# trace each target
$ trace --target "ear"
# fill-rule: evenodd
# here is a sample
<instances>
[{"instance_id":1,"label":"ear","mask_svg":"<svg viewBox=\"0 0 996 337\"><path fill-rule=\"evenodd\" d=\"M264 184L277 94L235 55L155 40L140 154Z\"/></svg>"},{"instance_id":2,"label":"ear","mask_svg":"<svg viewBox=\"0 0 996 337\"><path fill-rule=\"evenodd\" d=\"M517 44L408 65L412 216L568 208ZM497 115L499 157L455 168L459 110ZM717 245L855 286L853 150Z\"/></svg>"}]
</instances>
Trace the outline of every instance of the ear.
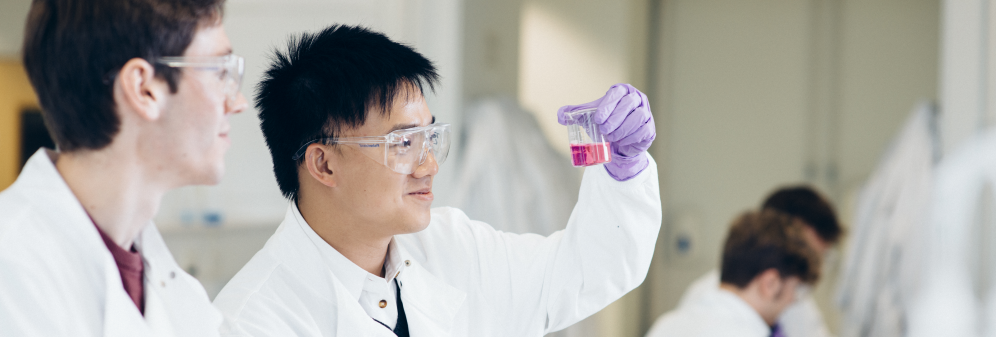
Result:
<instances>
[{"instance_id":1,"label":"ear","mask_svg":"<svg viewBox=\"0 0 996 337\"><path fill-rule=\"evenodd\" d=\"M122 67L115 79L114 86L114 97L120 111L128 111L145 120L151 121L159 119L165 101L170 92L168 84L163 80L155 77L155 68L148 62L141 58L132 58Z\"/></svg>"},{"instance_id":2,"label":"ear","mask_svg":"<svg viewBox=\"0 0 996 337\"><path fill-rule=\"evenodd\" d=\"M784 287L784 282L776 269L772 268L766 270L757 276L758 286L760 294L764 300L771 301L779 296Z\"/></svg>"},{"instance_id":3,"label":"ear","mask_svg":"<svg viewBox=\"0 0 996 337\"><path fill-rule=\"evenodd\" d=\"M814 228L808 225L804 222L802 222L803 235L807 243L817 252L818 258L822 259L825 253L829 248L829 246L819 235Z\"/></svg>"},{"instance_id":4,"label":"ear","mask_svg":"<svg viewBox=\"0 0 996 337\"><path fill-rule=\"evenodd\" d=\"M336 180L338 176L334 176L332 168L335 154L330 151L324 144L310 144L306 150L305 157L305 163L308 171L312 178L325 186L332 187L336 186Z\"/></svg>"}]
</instances>

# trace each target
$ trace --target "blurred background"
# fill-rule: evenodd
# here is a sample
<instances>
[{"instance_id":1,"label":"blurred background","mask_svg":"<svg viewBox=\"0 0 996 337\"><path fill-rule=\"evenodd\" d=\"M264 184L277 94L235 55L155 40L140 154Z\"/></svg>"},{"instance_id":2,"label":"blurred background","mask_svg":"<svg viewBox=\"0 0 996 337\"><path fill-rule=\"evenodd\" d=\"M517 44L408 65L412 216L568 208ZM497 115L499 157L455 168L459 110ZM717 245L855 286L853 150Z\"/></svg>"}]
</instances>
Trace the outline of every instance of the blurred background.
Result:
<instances>
[{"instance_id":1,"label":"blurred background","mask_svg":"<svg viewBox=\"0 0 996 337\"><path fill-rule=\"evenodd\" d=\"M564 335L642 336L656 317L674 307L690 282L718 264L726 228L737 212L756 207L771 190L787 184L807 183L817 187L835 203L846 226L852 221L859 192L918 103L940 106L937 123L941 151L947 151L996 120L995 68L996 7L987 0L277 0L228 0L223 21L236 53L247 58L243 92L249 98L274 49L284 47L289 37L336 23L365 25L412 46L437 64L443 84L426 97L437 119L457 126L458 141L435 181L436 206L454 205L502 230L548 233L562 227L574 199L581 171L569 166L566 129L555 122L557 107L595 100L614 83L630 82L649 96L659 134L651 152L658 164L665 219L650 273L641 287ZM156 220L178 262L202 281L212 298L270 236L287 210L271 172L272 165L253 108L231 119L233 144L226 158L227 175L219 186L182 188L167 195ZM50 146L35 98L20 63L20 48L29 0L0 0L0 190L13 182L27 157L40 146ZM569 178L528 190L495 187L507 179L493 172L518 159L518 150ZM839 333L841 310L835 301L838 276L849 240L829 257L816 297L831 330ZM523 200L556 199L570 202L546 201L552 211L525 220L508 217ZM495 156L492 162L482 162L481 137L494 142L513 142L511 156ZM481 125L501 125L502 138L480 130Z\"/></svg>"}]
</instances>

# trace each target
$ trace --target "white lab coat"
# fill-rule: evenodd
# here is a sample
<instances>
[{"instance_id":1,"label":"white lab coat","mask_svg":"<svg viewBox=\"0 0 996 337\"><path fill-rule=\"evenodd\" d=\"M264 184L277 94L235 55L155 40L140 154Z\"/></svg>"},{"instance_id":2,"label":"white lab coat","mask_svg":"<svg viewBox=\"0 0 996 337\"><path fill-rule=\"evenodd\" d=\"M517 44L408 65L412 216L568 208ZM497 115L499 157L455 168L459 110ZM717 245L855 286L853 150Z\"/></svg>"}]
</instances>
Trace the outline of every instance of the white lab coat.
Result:
<instances>
[{"instance_id":1,"label":"white lab coat","mask_svg":"<svg viewBox=\"0 0 996 337\"><path fill-rule=\"evenodd\" d=\"M513 234L496 231L485 223L471 220L460 210L446 207L433 209L428 228L418 233L394 236L401 256L406 262L397 278L401 287L401 295L411 336L538 336L564 328L596 312L642 283L648 269L661 223L661 209L656 165L652 159L649 168L630 181L620 182L613 180L601 165L586 168L578 201L565 230L545 237L533 234ZM332 248L319 238L291 203L286 218L266 244L218 295L215 302L227 319L221 333L233 336L394 336L391 332L369 317L354 297L331 271L326 259Z\"/></svg>"},{"instance_id":2,"label":"white lab coat","mask_svg":"<svg viewBox=\"0 0 996 337\"><path fill-rule=\"evenodd\" d=\"M785 336L790 337L832 337L832 336L811 293L799 299L783 312L779 319L779 323ZM679 308L698 303L700 298L710 293L720 291L720 273L715 269L705 274L690 285L679 302Z\"/></svg>"},{"instance_id":3,"label":"white lab coat","mask_svg":"<svg viewBox=\"0 0 996 337\"><path fill-rule=\"evenodd\" d=\"M768 337L771 333L771 329L757 312L738 296L731 292L721 289L714 291L708 291L658 318L645 337Z\"/></svg>"},{"instance_id":4,"label":"white lab coat","mask_svg":"<svg viewBox=\"0 0 996 337\"><path fill-rule=\"evenodd\" d=\"M43 149L32 155L14 184L0 194L0 336L217 336L222 317L211 305L205 291L198 281L186 273L176 264L156 228L150 221L134 242L144 261L145 295L145 313L144 317L124 290L116 263L100 236L98 231L53 164L59 154Z\"/></svg>"},{"instance_id":5,"label":"white lab coat","mask_svg":"<svg viewBox=\"0 0 996 337\"><path fill-rule=\"evenodd\" d=\"M842 310L840 335L844 337L892 337L907 336L907 325L910 321L907 312L908 302L916 292L920 281L921 263L926 255L923 244L931 198L934 188L935 161L939 158L936 111L930 103L921 103L911 113L902 129L882 157L877 167L863 187L857 205L838 288L837 303Z\"/></svg>"},{"instance_id":6,"label":"white lab coat","mask_svg":"<svg viewBox=\"0 0 996 337\"><path fill-rule=\"evenodd\" d=\"M982 207L994 207L992 198L986 203L982 203L985 187L996 188L996 128L990 128L983 133L974 136L951 152L937 165L927 221L923 230L925 238L920 248L922 259L920 274L915 276L920 285L914 294L906 299L908 315L906 336L916 337L933 336L996 336L996 285L990 276L992 261L986 257L982 245L992 245L992 233L983 228L992 226L991 217L987 223L978 218L984 214ZM988 266L980 264L988 261Z\"/></svg>"}]
</instances>

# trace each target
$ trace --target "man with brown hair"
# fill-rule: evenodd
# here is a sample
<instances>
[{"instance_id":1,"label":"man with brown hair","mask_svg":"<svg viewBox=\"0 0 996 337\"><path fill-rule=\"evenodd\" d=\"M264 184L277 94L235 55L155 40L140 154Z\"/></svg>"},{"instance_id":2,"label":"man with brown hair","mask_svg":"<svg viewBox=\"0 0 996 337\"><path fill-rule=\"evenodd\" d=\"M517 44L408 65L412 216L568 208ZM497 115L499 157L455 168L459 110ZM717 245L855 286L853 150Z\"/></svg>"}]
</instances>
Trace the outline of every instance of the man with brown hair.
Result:
<instances>
[{"instance_id":1,"label":"man with brown hair","mask_svg":"<svg viewBox=\"0 0 996 337\"><path fill-rule=\"evenodd\" d=\"M794 217L804 222L803 231L808 241L822 260L830 248L839 242L844 233L831 203L812 187L804 185L781 187L771 193L762 204L761 209L773 209ZM832 335L813 296L809 294L798 299L795 303L785 310L778 320L778 327L785 337L831 337ZM720 284L719 270L713 270L705 274L690 285L680 301L679 306L694 302L696 298L706 293L716 291Z\"/></svg>"},{"instance_id":2,"label":"man with brown hair","mask_svg":"<svg viewBox=\"0 0 996 337\"><path fill-rule=\"evenodd\" d=\"M782 312L807 290L819 277L819 259L816 252L807 240L802 222L775 210L767 209L760 212L749 212L742 215L733 222L724 245L721 265L720 290L703 294L692 302L662 316L649 331L647 337L668 336L751 336L764 337L778 334L777 329L773 328Z\"/></svg>"},{"instance_id":3,"label":"man with brown hair","mask_svg":"<svg viewBox=\"0 0 996 337\"><path fill-rule=\"evenodd\" d=\"M41 149L30 158L15 183L0 196L0 334L15 336L217 336L222 317L211 305L203 287L176 264L151 220L165 192L186 185L218 183L223 171L223 156L228 147L228 117L243 110L247 104L239 90L244 61L233 54L221 22L223 0L95 0L91 1L35 0L28 16L24 48L24 64L42 105L45 122L58 150Z\"/></svg>"}]
</instances>

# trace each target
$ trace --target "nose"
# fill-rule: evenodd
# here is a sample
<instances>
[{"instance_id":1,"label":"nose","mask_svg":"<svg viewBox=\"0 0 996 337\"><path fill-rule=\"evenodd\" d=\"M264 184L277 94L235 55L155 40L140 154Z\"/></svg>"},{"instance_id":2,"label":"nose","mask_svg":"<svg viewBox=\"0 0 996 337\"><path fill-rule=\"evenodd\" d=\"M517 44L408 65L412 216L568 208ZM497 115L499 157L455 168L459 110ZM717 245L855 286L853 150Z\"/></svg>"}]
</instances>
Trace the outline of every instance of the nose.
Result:
<instances>
[{"instance_id":1,"label":"nose","mask_svg":"<svg viewBox=\"0 0 996 337\"><path fill-rule=\"evenodd\" d=\"M240 91L236 96L234 100L230 99L226 99L226 114L235 114L243 112L244 110L248 108L248 101Z\"/></svg>"},{"instance_id":2,"label":"nose","mask_svg":"<svg viewBox=\"0 0 996 337\"><path fill-rule=\"evenodd\" d=\"M415 171L411 174L415 178L422 178L428 176L433 176L438 173L439 167L437 162L432 151L427 149L425 161L416 167Z\"/></svg>"}]
</instances>

